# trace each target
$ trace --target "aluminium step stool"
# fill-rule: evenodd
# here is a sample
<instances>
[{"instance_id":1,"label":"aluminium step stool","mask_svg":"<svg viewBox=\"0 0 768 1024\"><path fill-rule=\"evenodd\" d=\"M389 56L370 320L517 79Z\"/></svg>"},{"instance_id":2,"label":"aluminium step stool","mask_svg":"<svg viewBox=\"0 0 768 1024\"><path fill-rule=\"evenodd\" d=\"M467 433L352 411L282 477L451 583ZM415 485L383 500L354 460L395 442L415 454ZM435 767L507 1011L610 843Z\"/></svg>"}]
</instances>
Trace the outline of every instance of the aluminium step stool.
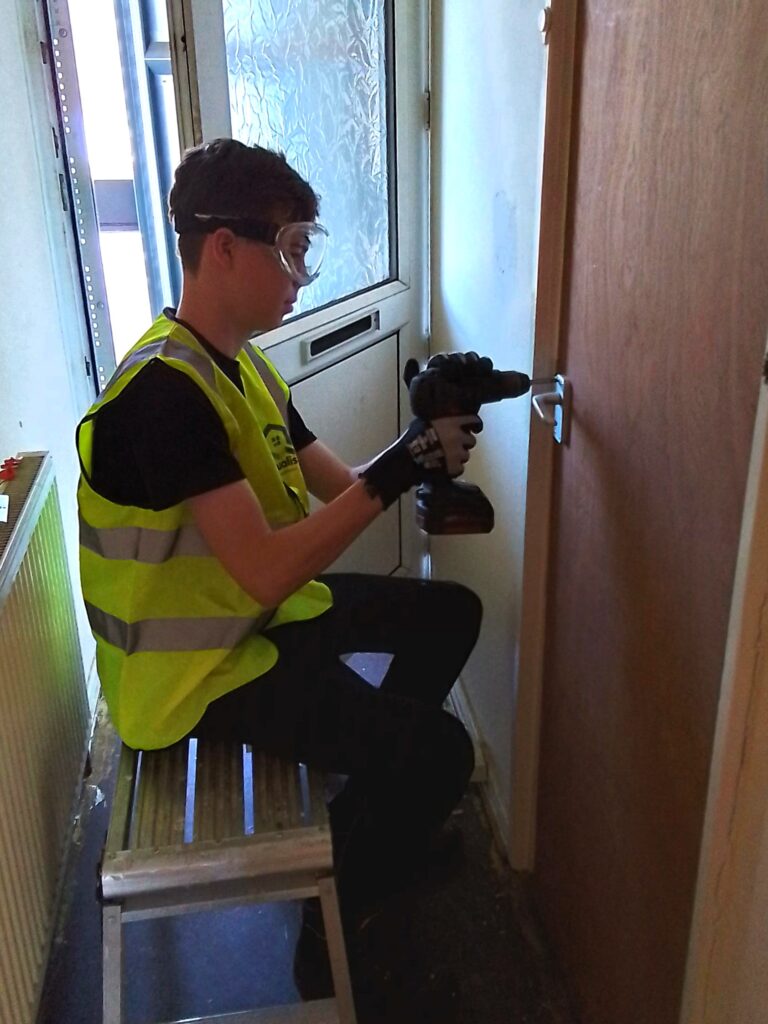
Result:
<instances>
[{"instance_id":1,"label":"aluminium step stool","mask_svg":"<svg viewBox=\"0 0 768 1024\"><path fill-rule=\"evenodd\" d=\"M321 775L297 763L254 752L241 745L192 739L163 750L138 752L122 745L107 840L99 874L103 921L103 1024L122 1024L122 926L127 921L221 908L243 903L320 897L336 998L195 1019L197 1024L299 1024L357 1024L333 872L331 837Z\"/></svg>"}]
</instances>

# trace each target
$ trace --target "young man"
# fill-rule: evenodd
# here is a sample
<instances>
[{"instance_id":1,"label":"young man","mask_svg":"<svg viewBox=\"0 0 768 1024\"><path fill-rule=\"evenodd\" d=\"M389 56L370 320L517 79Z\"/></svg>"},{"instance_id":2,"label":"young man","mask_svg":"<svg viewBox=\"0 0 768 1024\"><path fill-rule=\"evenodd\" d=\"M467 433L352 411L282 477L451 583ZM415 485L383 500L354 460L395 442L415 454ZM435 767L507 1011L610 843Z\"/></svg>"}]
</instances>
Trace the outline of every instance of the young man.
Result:
<instances>
[{"instance_id":1,"label":"young man","mask_svg":"<svg viewBox=\"0 0 768 1024\"><path fill-rule=\"evenodd\" d=\"M455 417L428 424L416 419L393 445L363 468L351 469L314 437L293 405L288 388L250 337L277 326L318 271L326 233L316 222L318 200L309 185L275 152L221 139L188 152L177 169L169 202L185 276L179 309L165 311L122 361L108 386L78 427L81 568L84 597L96 640L99 675L113 722L125 743L138 749L168 746L189 735L232 738L350 778L330 807L342 907L348 921L382 878L395 876L422 851L465 791L473 766L472 745L460 723L442 710L443 702L475 642L482 614L476 595L456 584L346 574L319 576L385 508L434 470L459 475L481 425L477 417ZM386 652L394 656L380 688L371 687L339 659L353 651ZM476 358L456 357L456 372L478 372ZM326 504L309 515L308 491Z\"/></svg>"}]
</instances>

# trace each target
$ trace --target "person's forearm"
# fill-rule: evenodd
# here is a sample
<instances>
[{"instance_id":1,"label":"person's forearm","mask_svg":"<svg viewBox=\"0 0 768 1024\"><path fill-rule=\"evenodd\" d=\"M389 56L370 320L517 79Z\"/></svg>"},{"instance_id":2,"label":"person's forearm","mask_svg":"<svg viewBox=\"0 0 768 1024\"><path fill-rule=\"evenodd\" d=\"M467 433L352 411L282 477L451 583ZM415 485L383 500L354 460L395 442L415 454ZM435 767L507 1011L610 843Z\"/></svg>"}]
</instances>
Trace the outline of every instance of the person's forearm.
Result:
<instances>
[{"instance_id":1,"label":"person's forearm","mask_svg":"<svg viewBox=\"0 0 768 1024\"><path fill-rule=\"evenodd\" d=\"M340 468L331 479L325 481L322 488L318 488L313 492L315 497L327 504L338 497L358 481L359 477L371 464L375 460L371 459L365 463L354 467L344 467L345 472Z\"/></svg>"},{"instance_id":2,"label":"person's forearm","mask_svg":"<svg viewBox=\"0 0 768 1024\"><path fill-rule=\"evenodd\" d=\"M363 481L355 479L354 483L332 502L318 509L305 519L279 530L272 531L264 544L262 578L268 576L272 592L268 606L274 607L331 565L340 555L383 510L379 498L372 498Z\"/></svg>"},{"instance_id":3,"label":"person's forearm","mask_svg":"<svg viewBox=\"0 0 768 1024\"><path fill-rule=\"evenodd\" d=\"M302 521L277 529L270 528L256 493L245 479L188 499L196 523L211 550L235 581L263 607L274 607L322 571L326 570L381 512L423 479L425 473L443 470L454 461L461 469L475 440L464 428L477 422L476 416L459 417L452 434L449 430L447 451L438 429L415 418L400 438L364 468L351 469L316 440L299 454L299 462L310 492L321 498L342 489L338 495Z\"/></svg>"},{"instance_id":4,"label":"person's forearm","mask_svg":"<svg viewBox=\"0 0 768 1024\"><path fill-rule=\"evenodd\" d=\"M299 463L310 493L326 505L337 498L356 482L359 475L320 441L316 440L298 452Z\"/></svg>"},{"instance_id":5,"label":"person's forearm","mask_svg":"<svg viewBox=\"0 0 768 1024\"><path fill-rule=\"evenodd\" d=\"M332 473L328 474L310 490L313 495L325 504L329 504L338 498L350 487L357 482L359 473L356 469L340 465L333 469Z\"/></svg>"},{"instance_id":6,"label":"person's forearm","mask_svg":"<svg viewBox=\"0 0 768 1024\"><path fill-rule=\"evenodd\" d=\"M337 498L301 521L277 528L270 527L255 492L246 480L240 480L187 500L196 524L212 553L241 588L263 607L273 608L330 565L382 511L383 503L379 497L374 497L364 481L357 480Z\"/></svg>"}]
</instances>

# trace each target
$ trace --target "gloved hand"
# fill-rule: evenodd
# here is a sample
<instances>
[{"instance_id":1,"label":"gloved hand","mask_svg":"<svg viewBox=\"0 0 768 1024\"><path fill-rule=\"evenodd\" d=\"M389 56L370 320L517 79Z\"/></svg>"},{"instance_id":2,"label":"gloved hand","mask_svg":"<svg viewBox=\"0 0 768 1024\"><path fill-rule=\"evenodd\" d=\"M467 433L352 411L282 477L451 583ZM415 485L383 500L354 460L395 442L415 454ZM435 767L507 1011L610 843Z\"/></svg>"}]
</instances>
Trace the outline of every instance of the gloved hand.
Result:
<instances>
[{"instance_id":1,"label":"gloved hand","mask_svg":"<svg viewBox=\"0 0 768 1024\"><path fill-rule=\"evenodd\" d=\"M475 414L439 418L430 423L416 417L397 441L382 453L360 474L369 492L379 497L386 509L401 495L417 484L441 474L453 477L460 475L476 442L475 434L482 430L482 421Z\"/></svg>"},{"instance_id":2,"label":"gloved hand","mask_svg":"<svg viewBox=\"0 0 768 1024\"><path fill-rule=\"evenodd\" d=\"M474 352L460 353L436 354L429 359L425 369L434 369L439 370L446 380L456 383L469 378L488 376L493 372L493 363L489 357L480 357ZM403 378L406 387L410 387L411 381L421 371L417 359L410 358L405 364Z\"/></svg>"},{"instance_id":3,"label":"gloved hand","mask_svg":"<svg viewBox=\"0 0 768 1024\"><path fill-rule=\"evenodd\" d=\"M432 356L427 363L426 369L438 369L447 381L458 382L471 378L488 377L493 371L493 364L490 358L478 356L477 352L472 351L465 353L443 353Z\"/></svg>"}]
</instances>

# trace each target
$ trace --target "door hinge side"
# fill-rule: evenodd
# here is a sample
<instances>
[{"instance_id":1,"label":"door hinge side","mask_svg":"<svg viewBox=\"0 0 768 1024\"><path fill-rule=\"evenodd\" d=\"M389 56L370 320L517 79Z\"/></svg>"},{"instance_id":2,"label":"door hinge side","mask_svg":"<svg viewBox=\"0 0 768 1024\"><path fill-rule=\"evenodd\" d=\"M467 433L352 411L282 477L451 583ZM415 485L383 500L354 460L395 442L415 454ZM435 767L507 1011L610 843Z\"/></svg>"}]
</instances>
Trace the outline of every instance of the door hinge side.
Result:
<instances>
[{"instance_id":1,"label":"door hinge side","mask_svg":"<svg viewBox=\"0 0 768 1024\"><path fill-rule=\"evenodd\" d=\"M428 131L431 129L431 90L427 89L424 92L423 108L424 124L425 130Z\"/></svg>"},{"instance_id":2,"label":"door hinge side","mask_svg":"<svg viewBox=\"0 0 768 1024\"><path fill-rule=\"evenodd\" d=\"M93 376L92 375L91 362L86 355L84 358L84 363L86 375L89 379Z\"/></svg>"}]
</instances>

